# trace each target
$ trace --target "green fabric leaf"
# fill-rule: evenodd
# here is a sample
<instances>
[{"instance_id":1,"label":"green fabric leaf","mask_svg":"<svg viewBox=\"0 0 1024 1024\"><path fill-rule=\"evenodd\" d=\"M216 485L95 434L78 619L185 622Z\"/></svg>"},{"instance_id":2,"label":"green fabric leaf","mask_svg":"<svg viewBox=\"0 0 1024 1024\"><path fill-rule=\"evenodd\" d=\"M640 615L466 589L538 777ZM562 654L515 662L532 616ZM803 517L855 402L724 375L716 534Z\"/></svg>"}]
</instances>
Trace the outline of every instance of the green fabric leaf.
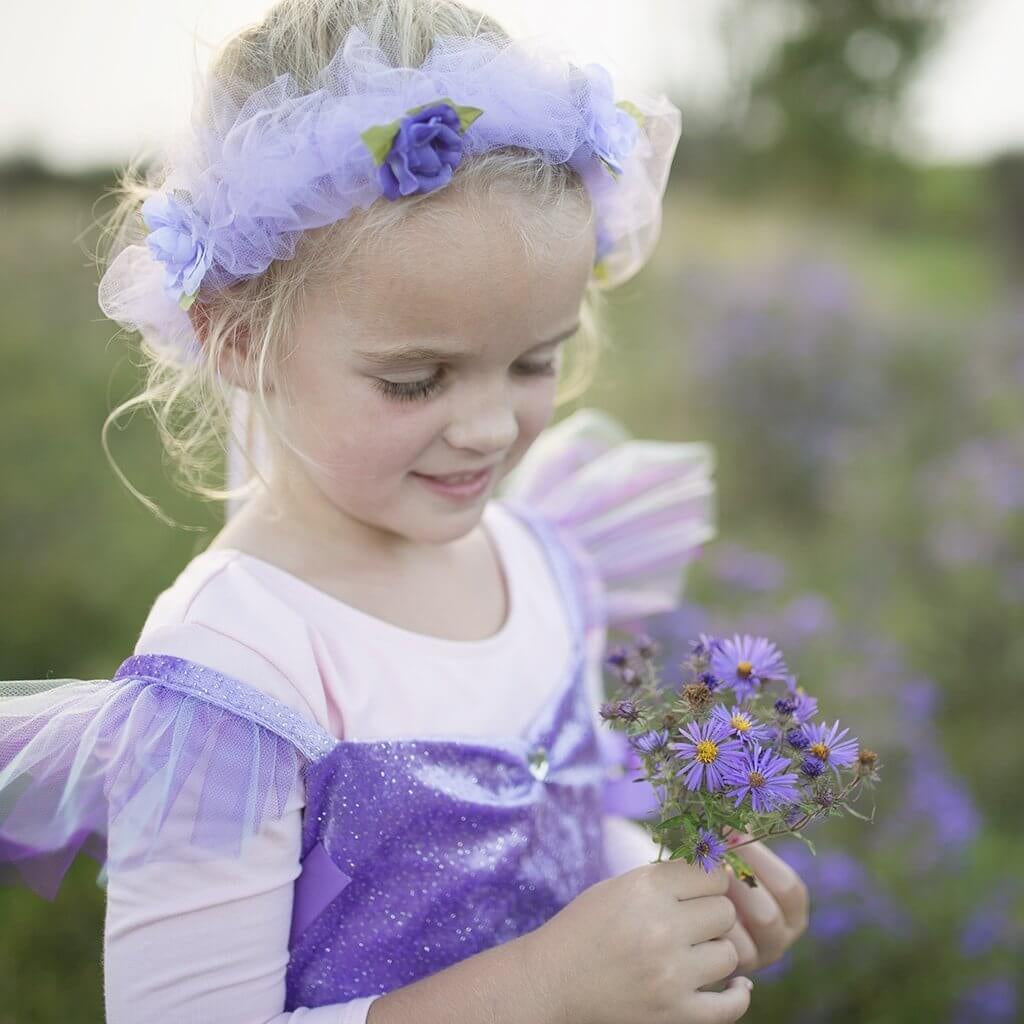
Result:
<instances>
[{"instance_id":1,"label":"green fabric leaf","mask_svg":"<svg viewBox=\"0 0 1024 1024\"><path fill-rule=\"evenodd\" d=\"M179 300L179 307L183 310L188 310L194 302L197 296L198 292L191 295L183 293Z\"/></svg>"},{"instance_id":2,"label":"green fabric leaf","mask_svg":"<svg viewBox=\"0 0 1024 1024\"><path fill-rule=\"evenodd\" d=\"M388 124L372 126L364 131L360 136L373 157L376 166L382 166L393 144L400 127L400 120L396 119Z\"/></svg>"},{"instance_id":3,"label":"green fabric leaf","mask_svg":"<svg viewBox=\"0 0 1024 1024\"><path fill-rule=\"evenodd\" d=\"M453 107L458 114L460 119L460 128L463 134L473 122L483 114L485 110L476 107L453 104Z\"/></svg>"},{"instance_id":4,"label":"green fabric leaf","mask_svg":"<svg viewBox=\"0 0 1024 1024\"><path fill-rule=\"evenodd\" d=\"M611 165L604 157L598 156L602 163L610 173L613 179L618 180L620 176L614 169Z\"/></svg>"},{"instance_id":5,"label":"green fabric leaf","mask_svg":"<svg viewBox=\"0 0 1024 1024\"><path fill-rule=\"evenodd\" d=\"M615 105L633 117L640 127L644 126L646 122L646 115L634 104L628 100L620 100Z\"/></svg>"}]
</instances>

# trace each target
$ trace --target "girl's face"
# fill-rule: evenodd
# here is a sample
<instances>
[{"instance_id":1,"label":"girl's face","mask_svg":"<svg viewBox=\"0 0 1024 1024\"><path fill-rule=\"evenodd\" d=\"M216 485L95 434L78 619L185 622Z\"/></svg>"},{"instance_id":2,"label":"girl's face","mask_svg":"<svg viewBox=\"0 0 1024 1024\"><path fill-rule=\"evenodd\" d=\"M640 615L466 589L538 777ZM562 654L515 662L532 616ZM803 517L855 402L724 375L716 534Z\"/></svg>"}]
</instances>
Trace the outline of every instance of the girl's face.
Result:
<instances>
[{"instance_id":1,"label":"girl's face","mask_svg":"<svg viewBox=\"0 0 1024 1024\"><path fill-rule=\"evenodd\" d=\"M348 538L367 545L403 548L407 542L444 543L472 530L501 478L513 468L553 416L556 386L567 338L578 329L581 302L594 257L594 239L581 214L569 238L553 237L545 254L529 254L506 223L511 208L477 199L472 206L455 191L432 202L446 207L421 222L415 214L359 259L358 274L340 272L337 285L310 290L282 365L295 406L283 412L291 441L321 464L315 467L293 457L285 476L289 512L326 539ZM474 472L487 467L491 473L483 490L468 496L443 493L422 477Z\"/></svg>"}]
</instances>

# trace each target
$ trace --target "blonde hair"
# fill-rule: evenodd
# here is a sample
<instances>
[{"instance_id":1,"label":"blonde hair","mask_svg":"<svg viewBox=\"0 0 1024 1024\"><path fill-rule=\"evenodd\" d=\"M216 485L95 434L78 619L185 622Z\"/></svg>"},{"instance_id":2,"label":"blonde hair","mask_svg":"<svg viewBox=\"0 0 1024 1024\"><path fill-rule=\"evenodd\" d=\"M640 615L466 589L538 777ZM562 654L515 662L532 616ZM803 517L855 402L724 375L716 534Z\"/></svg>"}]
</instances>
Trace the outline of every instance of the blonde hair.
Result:
<instances>
[{"instance_id":1,"label":"blonde hair","mask_svg":"<svg viewBox=\"0 0 1024 1024\"><path fill-rule=\"evenodd\" d=\"M162 443L185 490L212 501L231 501L249 489L223 486L224 458L233 435L234 388L217 372L223 351L236 336L246 338L250 415L275 452L287 443L265 396L268 379L286 353L289 331L307 287L352 261L361 247L381 240L413 210L433 201L430 194L415 194L396 202L379 201L332 224L304 233L292 259L275 261L261 274L199 299L205 326L201 359L185 365L143 341L144 389L112 410L102 426L101 441L113 468L132 493L164 521L172 523L156 504L133 487L111 458L106 436L110 425L124 413L141 405L152 409ZM210 76L248 94L262 88L287 71L308 92L352 26L357 25L404 66L419 67L438 33L471 38L483 33L510 38L496 21L455 0L279 0L260 22L243 30L220 48L211 65ZM559 221L558 214L588 211L588 225L593 224L588 196L578 175L566 164L550 164L531 151L510 147L490 150L463 161L447 189L469 195L518 194L532 201L513 224L528 253L539 252ZM135 160L123 169L112 192L117 203L103 226L101 270L128 244L140 244L147 232L139 211L143 202L161 188L167 169L157 164L143 170ZM587 283L580 310L580 328L566 349L568 371L559 381L555 407L577 398L591 383L601 349L605 346L604 295L593 278ZM235 445L250 470L266 484L250 446L253 437L235 437Z\"/></svg>"}]
</instances>

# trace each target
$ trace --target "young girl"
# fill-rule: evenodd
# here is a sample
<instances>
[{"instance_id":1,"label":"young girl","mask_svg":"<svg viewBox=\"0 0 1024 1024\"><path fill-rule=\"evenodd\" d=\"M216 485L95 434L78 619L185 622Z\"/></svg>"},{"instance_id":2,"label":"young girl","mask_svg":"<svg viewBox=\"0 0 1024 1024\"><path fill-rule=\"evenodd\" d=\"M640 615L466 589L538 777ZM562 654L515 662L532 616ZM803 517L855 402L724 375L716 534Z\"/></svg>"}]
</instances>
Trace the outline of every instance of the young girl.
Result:
<instances>
[{"instance_id":1,"label":"young girl","mask_svg":"<svg viewBox=\"0 0 1024 1024\"><path fill-rule=\"evenodd\" d=\"M104 312L141 333L152 368L147 394L183 467L196 469L203 439L239 434L229 445L231 500L227 525L155 601L133 652L109 680L36 680L6 684L0 711L0 859L49 900L79 850L103 862L107 899L104 969L109 1022L580 1022L606 1024L736 1021L749 1005L747 972L779 957L806 924L806 893L798 878L764 847L748 848L764 885L753 889L679 861L652 864L658 849L633 820L649 808L616 780L623 754L598 716L606 629L673 606L688 558L711 534L711 454L704 445L631 440L613 419L585 408L550 426L568 339L592 340L595 292L633 276L653 248L680 114L664 97L616 99L609 75L599 65L577 66L536 40L511 41L495 22L451 0L284 0L222 50L197 105L191 141L180 145L155 183L128 181L114 256L99 287ZM183 400L192 418L172 419Z\"/></svg>"}]
</instances>

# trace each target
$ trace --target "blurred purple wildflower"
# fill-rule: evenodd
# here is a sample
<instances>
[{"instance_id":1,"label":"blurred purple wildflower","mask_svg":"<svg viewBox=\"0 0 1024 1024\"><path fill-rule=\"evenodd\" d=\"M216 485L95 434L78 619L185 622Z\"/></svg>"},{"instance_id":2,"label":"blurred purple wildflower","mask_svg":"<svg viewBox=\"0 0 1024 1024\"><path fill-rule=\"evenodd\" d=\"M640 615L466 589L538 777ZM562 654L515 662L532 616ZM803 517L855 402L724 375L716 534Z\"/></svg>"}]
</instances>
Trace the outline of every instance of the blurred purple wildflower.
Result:
<instances>
[{"instance_id":1,"label":"blurred purple wildflower","mask_svg":"<svg viewBox=\"0 0 1024 1024\"><path fill-rule=\"evenodd\" d=\"M766 593L779 589L785 582L785 569L781 560L774 556L754 551L736 543L722 543L716 545L707 561L710 573L719 582L735 589L757 593Z\"/></svg>"},{"instance_id":2,"label":"blurred purple wildflower","mask_svg":"<svg viewBox=\"0 0 1024 1024\"><path fill-rule=\"evenodd\" d=\"M958 1000L953 1020L957 1024L978 1024L982 1021L992 1024L1010 1024L1018 1020L1017 1014L1018 996L1016 985L1009 977L997 977L978 983Z\"/></svg>"}]
</instances>

